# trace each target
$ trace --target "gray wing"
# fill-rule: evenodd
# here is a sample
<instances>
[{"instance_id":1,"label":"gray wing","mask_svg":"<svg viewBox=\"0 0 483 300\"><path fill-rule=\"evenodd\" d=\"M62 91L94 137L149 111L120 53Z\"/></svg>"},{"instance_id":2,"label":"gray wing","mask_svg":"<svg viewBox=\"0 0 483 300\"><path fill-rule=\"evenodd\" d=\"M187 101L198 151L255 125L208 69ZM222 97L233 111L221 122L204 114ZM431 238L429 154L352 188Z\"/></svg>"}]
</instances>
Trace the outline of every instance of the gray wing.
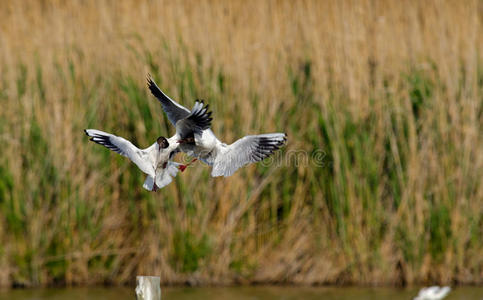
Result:
<instances>
[{"instance_id":1,"label":"gray wing","mask_svg":"<svg viewBox=\"0 0 483 300\"><path fill-rule=\"evenodd\" d=\"M84 132L89 136L91 141L104 146L109 149L123 156L127 157L139 167L144 173L149 173L152 168L151 164L142 158L143 152L135 146L129 141L121 137L98 130L94 129L85 129Z\"/></svg>"},{"instance_id":2,"label":"gray wing","mask_svg":"<svg viewBox=\"0 0 483 300\"><path fill-rule=\"evenodd\" d=\"M210 128L212 119L211 116L212 112L208 110L209 106L208 104L204 106L204 102L202 100L200 101L197 100L193 108L190 113L187 117L177 121L176 126L176 130L180 137L183 139L193 135L194 134L201 134L203 130Z\"/></svg>"},{"instance_id":3,"label":"gray wing","mask_svg":"<svg viewBox=\"0 0 483 300\"><path fill-rule=\"evenodd\" d=\"M234 143L228 146L222 147L214 162L211 175L214 177L219 176L223 176L227 177L232 175L239 168L247 164L260 161L271 155L275 151L285 144L286 140L286 133L272 133L270 134L266 134L246 136L238 140Z\"/></svg>"},{"instance_id":4,"label":"gray wing","mask_svg":"<svg viewBox=\"0 0 483 300\"><path fill-rule=\"evenodd\" d=\"M147 79L147 83L148 87L153 95L159 100L170 122L174 125L181 119L185 118L190 114L189 110L170 98L162 92L150 76L148 75Z\"/></svg>"}]
</instances>

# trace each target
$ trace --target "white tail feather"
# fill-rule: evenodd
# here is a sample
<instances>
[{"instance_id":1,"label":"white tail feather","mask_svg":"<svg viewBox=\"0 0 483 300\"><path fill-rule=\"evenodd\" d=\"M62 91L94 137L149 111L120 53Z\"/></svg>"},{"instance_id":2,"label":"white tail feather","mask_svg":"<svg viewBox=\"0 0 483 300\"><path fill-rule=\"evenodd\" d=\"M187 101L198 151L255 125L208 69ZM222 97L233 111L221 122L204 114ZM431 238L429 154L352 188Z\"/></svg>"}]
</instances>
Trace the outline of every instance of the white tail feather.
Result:
<instances>
[{"instance_id":1,"label":"white tail feather","mask_svg":"<svg viewBox=\"0 0 483 300\"><path fill-rule=\"evenodd\" d=\"M154 186L154 178L152 176L148 175L146 178L145 183L144 181L143 188L145 188L147 190L152 191Z\"/></svg>"},{"instance_id":2,"label":"white tail feather","mask_svg":"<svg viewBox=\"0 0 483 300\"><path fill-rule=\"evenodd\" d=\"M168 162L166 168L162 169L158 169L156 173L156 179L155 177L157 188L162 188L172 182L174 176L175 177L176 177L179 170L178 166L179 164L175 162L169 161Z\"/></svg>"}]
</instances>

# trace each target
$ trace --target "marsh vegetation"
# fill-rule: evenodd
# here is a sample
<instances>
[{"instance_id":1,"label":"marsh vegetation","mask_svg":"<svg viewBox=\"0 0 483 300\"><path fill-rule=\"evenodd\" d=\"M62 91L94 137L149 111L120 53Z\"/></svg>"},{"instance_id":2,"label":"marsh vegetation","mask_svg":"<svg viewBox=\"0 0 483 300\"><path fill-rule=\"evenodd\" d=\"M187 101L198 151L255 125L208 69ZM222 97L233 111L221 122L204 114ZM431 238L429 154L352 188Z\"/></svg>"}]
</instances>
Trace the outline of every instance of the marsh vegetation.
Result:
<instances>
[{"instance_id":1,"label":"marsh vegetation","mask_svg":"<svg viewBox=\"0 0 483 300\"><path fill-rule=\"evenodd\" d=\"M41 286L55 284L131 284L136 274L159 274L163 284L189 283L194 284L265 283L346 284L483 283L483 145L482 132L483 66L482 3L475 1L171 1L2 1L0 20L0 286ZM143 174L126 159L87 142L83 128L97 128L123 136L143 148L160 135L171 136L174 132L157 102L147 91L145 77L150 72L166 93L188 107L198 98L209 101L214 113L213 130L228 143L248 133L287 131L289 143L273 162L248 166L228 178L210 178L208 166L198 164L176 178L175 182L155 194L142 190ZM306 155L303 161L283 158L292 150Z\"/></svg>"}]
</instances>

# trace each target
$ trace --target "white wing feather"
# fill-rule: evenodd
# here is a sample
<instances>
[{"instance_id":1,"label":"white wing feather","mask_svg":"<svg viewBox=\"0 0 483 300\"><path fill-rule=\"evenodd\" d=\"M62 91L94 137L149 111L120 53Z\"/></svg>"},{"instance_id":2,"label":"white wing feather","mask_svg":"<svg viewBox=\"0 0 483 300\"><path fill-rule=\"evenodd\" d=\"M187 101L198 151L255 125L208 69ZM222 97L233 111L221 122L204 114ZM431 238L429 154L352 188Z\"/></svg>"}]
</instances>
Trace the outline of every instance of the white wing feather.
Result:
<instances>
[{"instance_id":1,"label":"white wing feather","mask_svg":"<svg viewBox=\"0 0 483 300\"><path fill-rule=\"evenodd\" d=\"M156 184L158 188L162 188L172 182L174 176L175 177L176 177L179 170L178 165L179 167L179 163L168 161L167 164L166 168L162 169L162 168L158 169L156 173Z\"/></svg>"},{"instance_id":2,"label":"white wing feather","mask_svg":"<svg viewBox=\"0 0 483 300\"><path fill-rule=\"evenodd\" d=\"M154 186L154 178L150 175L149 174L146 178L144 183L143 184L143 188L144 188L149 191L152 191Z\"/></svg>"},{"instance_id":3,"label":"white wing feather","mask_svg":"<svg viewBox=\"0 0 483 300\"><path fill-rule=\"evenodd\" d=\"M269 156L286 142L286 134L282 133L272 133L270 134L266 134L246 136L238 140L234 143L228 146L222 144L218 146L218 153L214 161L211 175L214 177L219 176L223 176L227 177L232 175L239 168L247 164L260 161Z\"/></svg>"},{"instance_id":4,"label":"white wing feather","mask_svg":"<svg viewBox=\"0 0 483 300\"><path fill-rule=\"evenodd\" d=\"M90 140L94 142L104 146L111 150L116 152L123 156L127 157L141 169L145 173L150 175L154 175L154 170L152 164L151 164L143 158L143 151L135 146L129 141L121 137L95 129L86 129L85 133L92 138Z\"/></svg>"}]
</instances>

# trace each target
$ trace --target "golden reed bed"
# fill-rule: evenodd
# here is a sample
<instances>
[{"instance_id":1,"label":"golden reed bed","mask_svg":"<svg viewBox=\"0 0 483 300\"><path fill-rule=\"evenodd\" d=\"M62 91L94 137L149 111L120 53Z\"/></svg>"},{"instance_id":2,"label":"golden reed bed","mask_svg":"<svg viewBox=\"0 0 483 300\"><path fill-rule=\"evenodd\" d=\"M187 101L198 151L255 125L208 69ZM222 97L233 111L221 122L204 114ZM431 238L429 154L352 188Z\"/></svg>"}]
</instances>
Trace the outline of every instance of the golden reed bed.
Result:
<instances>
[{"instance_id":1,"label":"golden reed bed","mask_svg":"<svg viewBox=\"0 0 483 300\"><path fill-rule=\"evenodd\" d=\"M135 274L160 275L162 283L220 284L245 283L347 284L482 283L483 274L483 179L482 104L483 92L482 35L482 1L31 1L2 1L0 9L0 136L0 286L31 286L61 284L133 283ZM188 106L197 98L205 98L214 108L213 130L228 143L247 133L287 131L289 144L275 159L245 168L228 179L211 179L207 166L197 165L178 177L175 183L155 194L142 190L143 176L127 160L89 144L81 129L92 127L116 133L145 146L160 134L173 133L157 102L146 92L145 75L150 72L168 94Z\"/></svg>"}]
</instances>

